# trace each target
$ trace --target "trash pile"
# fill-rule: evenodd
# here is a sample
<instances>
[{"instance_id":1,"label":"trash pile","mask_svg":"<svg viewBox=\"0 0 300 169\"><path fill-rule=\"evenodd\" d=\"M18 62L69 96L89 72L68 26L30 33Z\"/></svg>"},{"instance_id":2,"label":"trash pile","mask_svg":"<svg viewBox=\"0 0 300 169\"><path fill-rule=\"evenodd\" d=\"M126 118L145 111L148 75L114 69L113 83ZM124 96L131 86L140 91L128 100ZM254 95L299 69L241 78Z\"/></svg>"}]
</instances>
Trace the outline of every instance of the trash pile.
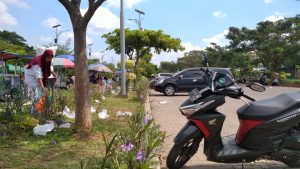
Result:
<instances>
[{"instance_id":1,"label":"trash pile","mask_svg":"<svg viewBox=\"0 0 300 169\"><path fill-rule=\"evenodd\" d=\"M71 127L71 123L69 122L67 122L63 120L58 120L56 121L52 120L48 120L47 119L46 124L40 125L35 126L33 129L33 131L34 135L38 135L45 136L47 133L52 131L55 127L62 128L69 128Z\"/></svg>"}]
</instances>

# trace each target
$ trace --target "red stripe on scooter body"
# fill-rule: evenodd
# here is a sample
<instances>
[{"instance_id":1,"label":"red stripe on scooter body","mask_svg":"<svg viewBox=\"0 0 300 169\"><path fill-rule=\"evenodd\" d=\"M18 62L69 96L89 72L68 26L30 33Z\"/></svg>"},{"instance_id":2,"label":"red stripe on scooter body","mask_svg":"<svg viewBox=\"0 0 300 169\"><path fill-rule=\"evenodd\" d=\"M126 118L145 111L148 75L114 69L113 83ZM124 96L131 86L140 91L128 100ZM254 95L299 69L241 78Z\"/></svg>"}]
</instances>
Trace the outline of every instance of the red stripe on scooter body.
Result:
<instances>
[{"instance_id":1,"label":"red stripe on scooter body","mask_svg":"<svg viewBox=\"0 0 300 169\"><path fill-rule=\"evenodd\" d=\"M239 118L240 124L236 137L236 141L237 143L241 143L241 142L249 130L264 122L265 121L257 120L253 120L240 119Z\"/></svg>"},{"instance_id":2,"label":"red stripe on scooter body","mask_svg":"<svg viewBox=\"0 0 300 169\"><path fill-rule=\"evenodd\" d=\"M191 121L195 123L196 125L201 131L203 133L205 138L207 139L208 138L210 133L209 132L207 128L203 122L199 120L192 119L188 119Z\"/></svg>"}]
</instances>

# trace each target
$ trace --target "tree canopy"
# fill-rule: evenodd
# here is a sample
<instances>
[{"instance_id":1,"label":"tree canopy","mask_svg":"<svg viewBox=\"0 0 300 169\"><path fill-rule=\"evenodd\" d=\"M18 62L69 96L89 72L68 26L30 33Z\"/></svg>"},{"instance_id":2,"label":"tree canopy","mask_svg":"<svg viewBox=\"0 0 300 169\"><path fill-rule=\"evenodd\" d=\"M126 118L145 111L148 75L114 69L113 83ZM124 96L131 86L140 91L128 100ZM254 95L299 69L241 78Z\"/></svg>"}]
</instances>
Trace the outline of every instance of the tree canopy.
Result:
<instances>
[{"instance_id":1,"label":"tree canopy","mask_svg":"<svg viewBox=\"0 0 300 169\"><path fill-rule=\"evenodd\" d=\"M143 58L148 58L149 62L151 60L152 52L159 54L163 51L168 52L175 51L175 52L185 49L181 45L181 40L177 38L172 38L170 35L164 34L162 30L154 31L156 30L133 30L125 29L125 50L130 60L135 60L135 65L134 72L137 73L137 66L139 65L139 61ZM101 36L107 40L105 41L108 45L107 50L113 50L119 54L120 52L120 29L115 29L114 31Z\"/></svg>"},{"instance_id":2,"label":"tree canopy","mask_svg":"<svg viewBox=\"0 0 300 169\"><path fill-rule=\"evenodd\" d=\"M293 18L289 18L281 20L274 22L266 21L258 23L256 29L249 29L245 27L240 29L235 27L230 27L229 32L226 38L230 40L230 44L229 48L235 51L246 53L249 52L253 52L255 55L253 59L257 58L266 68L276 73L279 69L287 59L291 59L296 56L299 56L300 47L299 46L299 42L300 38L299 34L300 28L299 30L300 17L297 16Z\"/></svg>"},{"instance_id":3,"label":"tree canopy","mask_svg":"<svg viewBox=\"0 0 300 169\"><path fill-rule=\"evenodd\" d=\"M27 43L27 42L23 37L19 35L15 32L11 32L4 30L2 31L0 31L0 50L4 50L8 52L11 52L19 54L35 54L34 49L31 45L31 48Z\"/></svg>"}]
</instances>

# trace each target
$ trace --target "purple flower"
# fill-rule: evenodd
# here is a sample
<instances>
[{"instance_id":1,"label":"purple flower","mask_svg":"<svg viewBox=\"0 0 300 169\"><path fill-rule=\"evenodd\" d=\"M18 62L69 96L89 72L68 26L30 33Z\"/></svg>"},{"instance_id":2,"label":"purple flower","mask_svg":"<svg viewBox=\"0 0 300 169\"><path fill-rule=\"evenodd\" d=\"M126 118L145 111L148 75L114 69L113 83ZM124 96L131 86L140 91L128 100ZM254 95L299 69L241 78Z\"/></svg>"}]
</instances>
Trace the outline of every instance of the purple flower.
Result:
<instances>
[{"instance_id":1,"label":"purple flower","mask_svg":"<svg viewBox=\"0 0 300 169\"><path fill-rule=\"evenodd\" d=\"M143 100L144 98L144 96L142 95L140 95L140 99Z\"/></svg>"},{"instance_id":2,"label":"purple flower","mask_svg":"<svg viewBox=\"0 0 300 169\"><path fill-rule=\"evenodd\" d=\"M131 151L131 150L134 146L129 142L128 143L121 145L122 151Z\"/></svg>"},{"instance_id":3,"label":"purple flower","mask_svg":"<svg viewBox=\"0 0 300 169\"><path fill-rule=\"evenodd\" d=\"M137 158L135 158L139 161L141 161L143 156L143 155L142 151L138 151L137 154Z\"/></svg>"},{"instance_id":4,"label":"purple flower","mask_svg":"<svg viewBox=\"0 0 300 169\"><path fill-rule=\"evenodd\" d=\"M149 121L149 119L145 117L143 121L144 124L146 125Z\"/></svg>"}]
</instances>

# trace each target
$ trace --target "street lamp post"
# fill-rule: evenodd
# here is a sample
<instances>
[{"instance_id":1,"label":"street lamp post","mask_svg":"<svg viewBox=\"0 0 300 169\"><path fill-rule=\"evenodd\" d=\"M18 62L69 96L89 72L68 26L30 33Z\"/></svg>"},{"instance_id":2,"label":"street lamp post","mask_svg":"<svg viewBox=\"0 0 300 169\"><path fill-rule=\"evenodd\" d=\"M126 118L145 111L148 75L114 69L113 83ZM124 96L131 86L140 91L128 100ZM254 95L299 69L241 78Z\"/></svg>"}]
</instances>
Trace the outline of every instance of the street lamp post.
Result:
<instances>
[{"instance_id":1,"label":"street lamp post","mask_svg":"<svg viewBox=\"0 0 300 169\"><path fill-rule=\"evenodd\" d=\"M104 52L106 51L102 51L100 52L101 54L101 63L105 62L104 61L104 57L105 55Z\"/></svg>"},{"instance_id":2,"label":"street lamp post","mask_svg":"<svg viewBox=\"0 0 300 169\"><path fill-rule=\"evenodd\" d=\"M137 19L128 19L131 20L135 21L138 26L139 30L142 30L141 21L142 23L143 17L141 20L141 14L144 15L145 15L145 12L141 11L142 10L135 9L135 11L139 14L139 18Z\"/></svg>"},{"instance_id":3,"label":"street lamp post","mask_svg":"<svg viewBox=\"0 0 300 169\"><path fill-rule=\"evenodd\" d=\"M58 42L58 29L57 28L62 25L58 24L57 25L53 25L55 26L51 27L55 29L55 33L56 37L55 36L54 42L57 46Z\"/></svg>"},{"instance_id":4,"label":"street lamp post","mask_svg":"<svg viewBox=\"0 0 300 169\"><path fill-rule=\"evenodd\" d=\"M120 95L122 96L126 96L126 87L125 80L126 82L125 71L125 62L126 58L125 53L125 38L124 21L124 5L123 0L120 0L120 32L120 41L121 57L121 91Z\"/></svg>"},{"instance_id":5,"label":"street lamp post","mask_svg":"<svg viewBox=\"0 0 300 169\"><path fill-rule=\"evenodd\" d=\"M89 55L91 61L91 55L92 51L91 46L94 44L88 44L89 48Z\"/></svg>"}]
</instances>

